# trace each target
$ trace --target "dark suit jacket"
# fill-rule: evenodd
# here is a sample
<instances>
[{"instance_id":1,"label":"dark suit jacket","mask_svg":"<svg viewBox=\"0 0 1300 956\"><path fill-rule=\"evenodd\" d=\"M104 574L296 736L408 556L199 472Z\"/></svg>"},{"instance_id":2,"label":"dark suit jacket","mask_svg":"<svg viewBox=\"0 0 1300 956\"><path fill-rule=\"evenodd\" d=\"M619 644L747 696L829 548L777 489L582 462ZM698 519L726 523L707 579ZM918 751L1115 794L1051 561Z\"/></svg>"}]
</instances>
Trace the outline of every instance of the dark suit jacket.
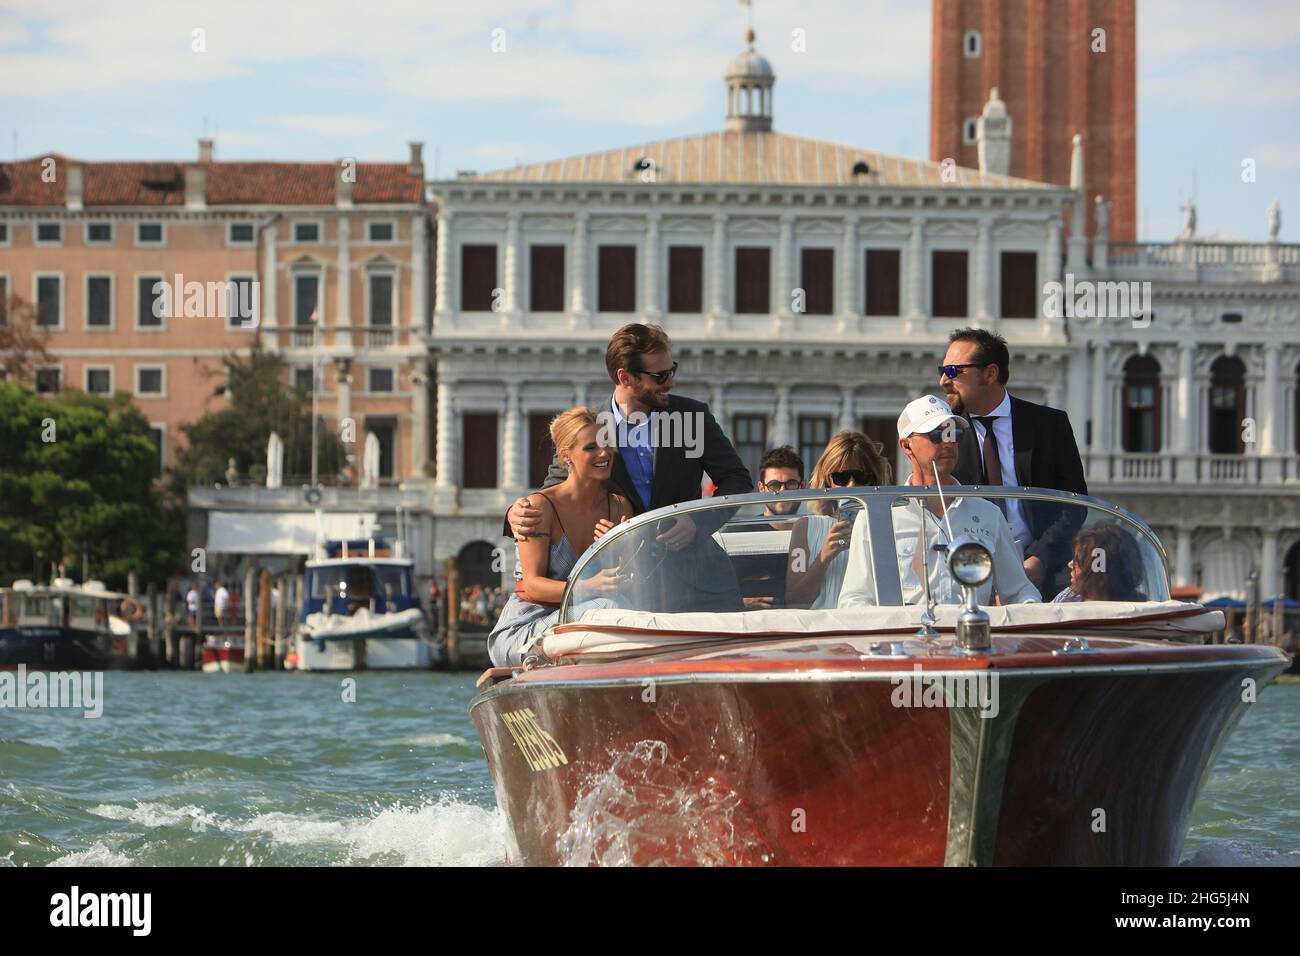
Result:
<instances>
[{"instance_id":1,"label":"dark suit jacket","mask_svg":"<svg viewBox=\"0 0 1300 956\"><path fill-rule=\"evenodd\" d=\"M748 493L754 491L754 480L705 403L670 393L668 413L703 414L704 426L701 457L686 457L687 448L678 443L656 449L650 503L641 502L620 451L615 454L607 489L628 498L636 514L657 508L698 499L701 495L702 478L706 473L716 486L719 495ZM565 479L567 472L557 455L553 459L543 487L549 487ZM512 537L507 518L503 534ZM599 413L609 409L607 402L595 409Z\"/></svg>"},{"instance_id":2,"label":"dark suit jacket","mask_svg":"<svg viewBox=\"0 0 1300 956\"><path fill-rule=\"evenodd\" d=\"M1065 411L1011 397L1011 419L1016 475L1020 485L1087 494L1084 470L1069 419ZM1027 557L1038 556L1047 568L1049 582L1071 559L1073 537L1086 516L1083 507L1061 507L1045 502L1025 501L1022 508L1033 539L1024 552ZM958 461L953 474L961 484L977 485L984 483L979 441L973 424L966 430L960 446Z\"/></svg>"}]
</instances>

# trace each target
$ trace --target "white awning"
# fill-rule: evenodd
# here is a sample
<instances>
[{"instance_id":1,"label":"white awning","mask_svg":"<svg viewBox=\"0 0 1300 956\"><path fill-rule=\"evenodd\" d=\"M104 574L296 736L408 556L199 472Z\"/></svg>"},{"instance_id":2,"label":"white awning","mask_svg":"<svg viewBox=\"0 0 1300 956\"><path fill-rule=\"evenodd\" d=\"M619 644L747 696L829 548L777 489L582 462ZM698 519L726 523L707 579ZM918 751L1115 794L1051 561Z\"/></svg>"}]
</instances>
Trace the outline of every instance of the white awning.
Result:
<instances>
[{"instance_id":1,"label":"white awning","mask_svg":"<svg viewBox=\"0 0 1300 956\"><path fill-rule=\"evenodd\" d=\"M214 553L233 554L311 554L317 538L317 520L314 512L215 512L210 512L207 550ZM378 515L374 513L333 512L321 514L321 526L326 540L367 538L378 531Z\"/></svg>"}]
</instances>

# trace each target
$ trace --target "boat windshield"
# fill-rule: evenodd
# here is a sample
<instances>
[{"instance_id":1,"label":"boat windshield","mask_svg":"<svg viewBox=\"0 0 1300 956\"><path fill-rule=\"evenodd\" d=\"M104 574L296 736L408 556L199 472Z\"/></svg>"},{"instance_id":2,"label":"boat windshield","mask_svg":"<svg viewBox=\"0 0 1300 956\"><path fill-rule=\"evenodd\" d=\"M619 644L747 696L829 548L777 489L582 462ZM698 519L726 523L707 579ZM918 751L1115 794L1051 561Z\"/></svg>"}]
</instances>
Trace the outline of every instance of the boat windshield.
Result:
<instances>
[{"instance_id":1,"label":"boat windshield","mask_svg":"<svg viewBox=\"0 0 1300 956\"><path fill-rule=\"evenodd\" d=\"M948 552L953 543L974 538L993 554L992 574L975 592L981 604L1065 601L1161 601L1169 599L1165 554L1159 540L1143 522L1115 506L1088 497L1035 489L997 491L961 487L945 488L942 503L935 489L897 487L859 490L810 490L706 499L645 514L597 540L576 564L563 597L561 622L577 621L589 610L609 607L654 612L739 612L772 608L827 609L866 605L895 606L925 604L928 598L937 604L964 604L963 592L947 568Z\"/></svg>"},{"instance_id":2,"label":"boat windshield","mask_svg":"<svg viewBox=\"0 0 1300 956\"><path fill-rule=\"evenodd\" d=\"M396 564L337 563L308 568L308 602L318 609L327 597L331 598L331 609L339 613L351 613L361 607L367 607L379 612L400 609L411 605L412 592L409 566ZM394 606L389 608L390 600Z\"/></svg>"}]
</instances>

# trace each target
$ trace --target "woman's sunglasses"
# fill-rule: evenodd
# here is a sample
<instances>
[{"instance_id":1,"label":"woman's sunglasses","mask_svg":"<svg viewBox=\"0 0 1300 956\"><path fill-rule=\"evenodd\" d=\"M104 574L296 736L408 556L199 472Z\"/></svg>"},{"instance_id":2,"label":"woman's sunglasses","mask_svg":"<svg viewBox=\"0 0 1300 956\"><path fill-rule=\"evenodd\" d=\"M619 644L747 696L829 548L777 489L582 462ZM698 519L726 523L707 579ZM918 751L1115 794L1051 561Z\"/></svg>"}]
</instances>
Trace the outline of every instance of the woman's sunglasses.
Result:
<instances>
[{"instance_id":1,"label":"woman's sunglasses","mask_svg":"<svg viewBox=\"0 0 1300 956\"><path fill-rule=\"evenodd\" d=\"M834 486L846 486L852 481L855 485L864 486L868 484L868 476L865 471L855 470L848 471L836 471L830 473L830 480Z\"/></svg>"},{"instance_id":2,"label":"woman's sunglasses","mask_svg":"<svg viewBox=\"0 0 1300 956\"><path fill-rule=\"evenodd\" d=\"M674 362L670 368L659 372L653 372L642 369L631 370L636 374L650 376L656 383L661 385L674 378L678 369L678 363Z\"/></svg>"}]
</instances>

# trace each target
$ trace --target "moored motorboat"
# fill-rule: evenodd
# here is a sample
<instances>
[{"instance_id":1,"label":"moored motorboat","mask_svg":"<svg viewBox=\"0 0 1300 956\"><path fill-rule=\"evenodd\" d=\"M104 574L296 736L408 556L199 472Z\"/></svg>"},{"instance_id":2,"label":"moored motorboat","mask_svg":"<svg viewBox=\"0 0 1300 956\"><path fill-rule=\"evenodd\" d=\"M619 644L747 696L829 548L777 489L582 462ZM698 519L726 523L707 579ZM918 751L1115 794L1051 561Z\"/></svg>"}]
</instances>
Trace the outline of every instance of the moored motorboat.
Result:
<instances>
[{"instance_id":1,"label":"moored motorboat","mask_svg":"<svg viewBox=\"0 0 1300 956\"><path fill-rule=\"evenodd\" d=\"M123 668L131 665L130 644L134 622L143 618L143 607L129 595L107 590L101 582L91 580L79 586L67 578L56 578L49 586L37 585L27 580L15 581L12 588L0 588L0 667L15 667L21 663L30 668L102 669Z\"/></svg>"},{"instance_id":2,"label":"moored motorboat","mask_svg":"<svg viewBox=\"0 0 1300 956\"><path fill-rule=\"evenodd\" d=\"M225 637L220 635L206 635L202 649L201 668L203 673L228 673L243 670L245 654L242 639Z\"/></svg>"},{"instance_id":3,"label":"moored motorboat","mask_svg":"<svg viewBox=\"0 0 1300 956\"><path fill-rule=\"evenodd\" d=\"M302 606L294 653L298 670L426 669L432 666L437 656L427 617L414 590L414 561L392 556L371 542L360 556L351 556L345 544L338 557L306 562L306 596Z\"/></svg>"},{"instance_id":4,"label":"moored motorboat","mask_svg":"<svg viewBox=\"0 0 1300 956\"><path fill-rule=\"evenodd\" d=\"M955 489L947 508L965 497L1015 497L1057 510L1072 532L1106 526L1125 536L1111 556L1122 599L981 606L975 599L988 576L987 550L971 528L942 527L919 550L902 514L933 490L854 488L855 546L866 548L869 580L843 582L866 602L819 611L786 605L754 611L745 599L774 562L795 569L801 556L787 552L793 522L762 514L763 495L705 500L645 514L602 538L581 558L570 579L560 620L520 668L489 670L471 707L507 824L509 859L523 864L1166 865L1177 863L1193 805L1206 771L1235 723L1288 659L1271 645L1204 645L1204 636L1222 627L1222 613L1169 599L1163 548L1142 521L1097 499L1044 491ZM582 578L593 569L618 567L626 583L611 607L583 603ZM684 513L701 529L691 547L670 554L654 539ZM843 514L847 492L796 492L813 513Z\"/></svg>"}]
</instances>

